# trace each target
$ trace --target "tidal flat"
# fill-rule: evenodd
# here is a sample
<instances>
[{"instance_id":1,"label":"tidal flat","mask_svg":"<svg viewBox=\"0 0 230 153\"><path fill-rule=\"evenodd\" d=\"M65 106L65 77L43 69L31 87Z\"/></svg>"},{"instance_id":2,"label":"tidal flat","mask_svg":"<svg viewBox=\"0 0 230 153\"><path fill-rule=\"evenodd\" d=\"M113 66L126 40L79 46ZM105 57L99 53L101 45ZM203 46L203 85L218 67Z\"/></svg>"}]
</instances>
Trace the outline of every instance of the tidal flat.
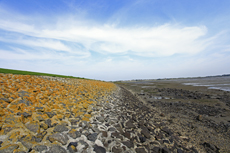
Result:
<instances>
[{"instance_id":1,"label":"tidal flat","mask_svg":"<svg viewBox=\"0 0 230 153\"><path fill-rule=\"evenodd\" d=\"M189 148L195 147L200 152L230 152L230 94L229 90L230 84L230 76L219 76L217 77L191 78L175 79L142 80L126 81L117 83L131 92L148 106L151 110L157 110L160 114L159 118L162 122L166 122L168 128L173 129L173 133L187 140L182 146Z\"/></svg>"}]
</instances>

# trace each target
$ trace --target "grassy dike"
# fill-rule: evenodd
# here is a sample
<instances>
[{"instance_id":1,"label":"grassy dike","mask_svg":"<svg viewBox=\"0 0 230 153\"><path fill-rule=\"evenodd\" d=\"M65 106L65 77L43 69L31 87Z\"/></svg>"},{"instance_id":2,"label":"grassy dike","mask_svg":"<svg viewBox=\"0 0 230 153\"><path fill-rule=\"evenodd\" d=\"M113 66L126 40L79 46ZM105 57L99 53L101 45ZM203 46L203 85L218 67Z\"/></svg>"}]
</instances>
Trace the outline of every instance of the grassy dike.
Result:
<instances>
[{"instance_id":1,"label":"grassy dike","mask_svg":"<svg viewBox=\"0 0 230 153\"><path fill-rule=\"evenodd\" d=\"M68 78L83 79L87 79L85 78L77 77L69 76L54 74L45 73L35 72L28 71L16 70L10 69L0 68L0 73L7 73L14 74L27 75L31 75L44 76L59 77L64 78Z\"/></svg>"},{"instance_id":2,"label":"grassy dike","mask_svg":"<svg viewBox=\"0 0 230 153\"><path fill-rule=\"evenodd\" d=\"M42 146L45 147L50 147L55 144L66 145L67 141L67 138L64 139L61 132L69 130L68 135L73 135L77 132L73 127L78 125L82 122L89 122L93 114L93 110L99 101L103 103L110 102L108 97L117 87L112 83L86 79L76 77L34 72L14 70L4 69L0 68L0 152L18 152L22 151L27 152L34 148L31 152L36 152L36 147ZM50 77L42 77L44 76L52 76Z\"/></svg>"}]
</instances>

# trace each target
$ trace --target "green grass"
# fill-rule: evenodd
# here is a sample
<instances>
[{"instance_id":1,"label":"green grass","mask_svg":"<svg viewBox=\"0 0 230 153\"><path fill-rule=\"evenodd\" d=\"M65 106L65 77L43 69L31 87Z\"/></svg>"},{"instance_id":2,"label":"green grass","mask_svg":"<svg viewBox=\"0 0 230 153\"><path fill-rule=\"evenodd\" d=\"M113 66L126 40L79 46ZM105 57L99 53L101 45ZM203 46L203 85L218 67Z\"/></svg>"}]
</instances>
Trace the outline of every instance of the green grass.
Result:
<instances>
[{"instance_id":1,"label":"green grass","mask_svg":"<svg viewBox=\"0 0 230 153\"><path fill-rule=\"evenodd\" d=\"M26 75L30 75L45 76L50 76L55 77L68 78L83 79L87 79L85 78L78 77L68 76L63 75L51 74L46 73L34 72L28 71L16 70L8 69L0 68L0 73L6 73L15 74Z\"/></svg>"}]
</instances>

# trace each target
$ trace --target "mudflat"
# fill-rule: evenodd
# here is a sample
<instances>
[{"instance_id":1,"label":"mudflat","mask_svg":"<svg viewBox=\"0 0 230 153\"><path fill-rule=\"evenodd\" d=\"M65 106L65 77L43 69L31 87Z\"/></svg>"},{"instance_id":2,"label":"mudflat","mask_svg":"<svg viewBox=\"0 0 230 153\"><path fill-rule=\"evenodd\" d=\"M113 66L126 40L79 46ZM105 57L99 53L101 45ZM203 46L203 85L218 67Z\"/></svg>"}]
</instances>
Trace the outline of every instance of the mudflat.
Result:
<instances>
[{"instance_id":1,"label":"mudflat","mask_svg":"<svg viewBox=\"0 0 230 153\"><path fill-rule=\"evenodd\" d=\"M160 123L165 124L172 132L174 136L169 137L174 141L173 145L168 145L169 150L176 151L175 148L179 148L185 152L190 152L194 148L199 152L230 152L230 91L219 90L225 85L225 88L230 82L230 77L209 77L207 78L183 79L177 79L147 80L127 81L117 83L122 87L125 88L131 92L145 104L150 109L155 113L154 119ZM159 140L164 140L165 138L163 134L159 133L154 137ZM212 88L212 86L218 86Z\"/></svg>"}]
</instances>

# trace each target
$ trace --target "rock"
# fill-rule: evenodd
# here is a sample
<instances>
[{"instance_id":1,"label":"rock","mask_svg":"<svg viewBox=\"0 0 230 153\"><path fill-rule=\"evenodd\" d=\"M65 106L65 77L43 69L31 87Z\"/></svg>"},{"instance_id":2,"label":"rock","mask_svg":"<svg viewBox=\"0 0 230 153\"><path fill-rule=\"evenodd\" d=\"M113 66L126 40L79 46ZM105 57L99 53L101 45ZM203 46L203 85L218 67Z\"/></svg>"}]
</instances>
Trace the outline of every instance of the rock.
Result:
<instances>
[{"instance_id":1,"label":"rock","mask_svg":"<svg viewBox=\"0 0 230 153\"><path fill-rule=\"evenodd\" d=\"M104 118L100 116L95 118L97 119L97 120L102 123L104 122Z\"/></svg>"},{"instance_id":2,"label":"rock","mask_svg":"<svg viewBox=\"0 0 230 153\"><path fill-rule=\"evenodd\" d=\"M128 138L129 140L130 138L130 136L131 132L127 131L123 133L123 136Z\"/></svg>"},{"instance_id":3,"label":"rock","mask_svg":"<svg viewBox=\"0 0 230 153\"><path fill-rule=\"evenodd\" d=\"M36 137L35 137L31 135L26 135L28 136L24 136L19 140L23 145L24 146L28 149L30 149L28 150L32 149L33 144L36 143Z\"/></svg>"},{"instance_id":4,"label":"rock","mask_svg":"<svg viewBox=\"0 0 230 153\"><path fill-rule=\"evenodd\" d=\"M51 121L52 120L49 119L45 120L45 125L46 123L49 128L53 126L51 126Z\"/></svg>"},{"instance_id":5,"label":"rock","mask_svg":"<svg viewBox=\"0 0 230 153\"><path fill-rule=\"evenodd\" d=\"M135 149L136 153L147 153L145 149L143 148L137 148Z\"/></svg>"},{"instance_id":6,"label":"rock","mask_svg":"<svg viewBox=\"0 0 230 153\"><path fill-rule=\"evenodd\" d=\"M97 153L106 153L106 149L105 148L100 146L95 145L93 146L94 148L93 152L94 151Z\"/></svg>"},{"instance_id":7,"label":"rock","mask_svg":"<svg viewBox=\"0 0 230 153\"><path fill-rule=\"evenodd\" d=\"M50 150L45 153L67 153L67 151L62 147L58 145L55 145L53 146L49 149Z\"/></svg>"},{"instance_id":8,"label":"rock","mask_svg":"<svg viewBox=\"0 0 230 153\"><path fill-rule=\"evenodd\" d=\"M126 122L125 128L129 129L134 128L135 128L135 126L130 119L128 122Z\"/></svg>"},{"instance_id":9,"label":"rock","mask_svg":"<svg viewBox=\"0 0 230 153\"><path fill-rule=\"evenodd\" d=\"M174 133L169 129L167 127L163 127L161 130L168 134L170 136Z\"/></svg>"},{"instance_id":10,"label":"rock","mask_svg":"<svg viewBox=\"0 0 230 153\"><path fill-rule=\"evenodd\" d=\"M32 102L29 101L25 99L21 100L17 103L19 104L22 103L27 105L28 106L32 105Z\"/></svg>"},{"instance_id":11,"label":"rock","mask_svg":"<svg viewBox=\"0 0 230 153\"><path fill-rule=\"evenodd\" d=\"M203 117L202 115L198 115L197 118L198 121L202 121Z\"/></svg>"},{"instance_id":12,"label":"rock","mask_svg":"<svg viewBox=\"0 0 230 153\"><path fill-rule=\"evenodd\" d=\"M94 133L90 134L87 136L88 140L95 142L96 138L97 140L97 136L98 134L97 133Z\"/></svg>"},{"instance_id":13,"label":"rock","mask_svg":"<svg viewBox=\"0 0 230 153\"><path fill-rule=\"evenodd\" d=\"M163 148L162 149L162 153L170 153L169 149L165 147Z\"/></svg>"},{"instance_id":14,"label":"rock","mask_svg":"<svg viewBox=\"0 0 230 153\"><path fill-rule=\"evenodd\" d=\"M146 138L150 138L150 133L147 127L142 126L141 129L143 130L141 132Z\"/></svg>"},{"instance_id":15,"label":"rock","mask_svg":"<svg viewBox=\"0 0 230 153\"><path fill-rule=\"evenodd\" d=\"M202 145L204 145L206 151L209 152L210 149L213 150L213 151L218 153L219 152L219 148L212 144L206 142Z\"/></svg>"},{"instance_id":16,"label":"rock","mask_svg":"<svg viewBox=\"0 0 230 153\"><path fill-rule=\"evenodd\" d=\"M158 147L153 147L155 148L151 149L151 153L160 153L161 149Z\"/></svg>"},{"instance_id":17,"label":"rock","mask_svg":"<svg viewBox=\"0 0 230 153\"><path fill-rule=\"evenodd\" d=\"M115 131L117 130L113 127L111 127L107 130L110 131Z\"/></svg>"},{"instance_id":18,"label":"rock","mask_svg":"<svg viewBox=\"0 0 230 153\"><path fill-rule=\"evenodd\" d=\"M42 129L47 130L49 128L47 124L43 123L41 123L40 126L40 128L44 128Z\"/></svg>"},{"instance_id":19,"label":"rock","mask_svg":"<svg viewBox=\"0 0 230 153\"><path fill-rule=\"evenodd\" d=\"M102 131L102 135L103 137L107 137L108 135L106 131Z\"/></svg>"},{"instance_id":20,"label":"rock","mask_svg":"<svg viewBox=\"0 0 230 153\"><path fill-rule=\"evenodd\" d=\"M113 153L121 153L122 152L122 148L117 147L113 147L112 150Z\"/></svg>"},{"instance_id":21,"label":"rock","mask_svg":"<svg viewBox=\"0 0 230 153\"><path fill-rule=\"evenodd\" d=\"M80 148L85 149L87 149L89 145L88 144L88 143L82 140L81 139L78 143L78 146L79 144Z\"/></svg>"},{"instance_id":22,"label":"rock","mask_svg":"<svg viewBox=\"0 0 230 153\"><path fill-rule=\"evenodd\" d=\"M70 142L68 146L67 147L67 148L69 151L71 153L77 152L77 149L76 148L78 144L77 142Z\"/></svg>"},{"instance_id":23,"label":"rock","mask_svg":"<svg viewBox=\"0 0 230 153\"><path fill-rule=\"evenodd\" d=\"M69 131L68 134L68 135L74 139L75 139L81 136L81 133L80 132L75 130L76 129L73 129Z\"/></svg>"},{"instance_id":24,"label":"rock","mask_svg":"<svg viewBox=\"0 0 230 153\"><path fill-rule=\"evenodd\" d=\"M71 126L72 125L77 125L79 121L79 119L70 119Z\"/></svg>"},{"instance_id":25,"label":"rock","mask_svg":"<svg viewBox=\"0 0 230 153\"><path fill-rule=\"evenodd\" d=\"M45 150L47 150L47 146L43 145L35 145L37 146L33 147L33 150L38 151L36 152L41 152Z\"/></svg>"},{"instance_id":26,"label":"rock","mask_svg":"<svg viewBox=\"0 0 230 153\"><path fill-rule=\"evenodd\" d=\"M32 115L26 112L23 112L22 114L24 118L28 118L28 117L32 116Z\"/></svg>"},{"instance_id":27,"label":"rock","mask_svg":"<svg viewBox=\"0 0 230 153\"><path fill-rule=\"evenodd\" d=\"M146 140L146 138L141 136L140 135L139 139L141 143L144 143Z\"/></svg>"},{"instance_id":28,"label":"rock","mask_svg":"<svg viewBox=\"0 0 230 153\"><path fill-rule=\"evenodd\" d=\"M43 139L44 137L47 133L46 131L42 131L44 132L38 133L36 137L39 138Z\"/></svg>"},{"instance_id":29,"label":"rock","mask_svg":"<svg viewBox=\"0 0 230 153\"><path fill-rule=\"evenodd\" d=\"M56 133L54 134L49 136L48 139L52 142L57 141L61 143L62 145L66 145L68 140L68 137L64 134L60 133Z\"/></svg>"},{"instance_id":30,"label":"rock","mask_svg":"<svg viewBox=\"0 0 230 153\"><path fill-rule=\"evenodd\" d=\"M182 153L184 152L180 149L177 149L177 153Z\"/></svg>"},{"instance_id":31,"label":"rock","mask_svg":"<svg viewBox=\"0 0 230 153\"><path fill-rule=\"evenodd\" d=\"M20 146L16 144L11 144L4 147L1 147L0 149L0 153L14 153L12 152Z\"/></svg>"},{"instance_id":32,"label":"rock","mask_svg":"<svg viewBox=\"0 0 230 153\"><path fill-rule=\"evenodd\" d=\"M55 126L55 127L53 131L56 132L62 132L70 130L65 126L63 125L59 125Z\"/></svg>"},{"instance_id":33,"label":"rock","mask_svg":"<svg viewBox=\"0 0 230 153\"><path fill-rule=\"evenodd\" d=\"M51 118L55 115L57 114L53 112L44 112L49 116L47 117Z\"/></svg>"},{"instance_id":34,"label":"rock","mask_svg":"<svg viewBox=\"0 0 230 153\"><path fill-rule=\"evenodd\" d=\"M39 133L40 131L40 125L37 123L29 123L25 124L26 128L35 133Z\"/></svg>"},{"instance_id":35,"label":"rock","mask_svg":"<svg viewBox=\"0 0 230 153\"><path fill-rule=\"evenodd\" d=\"M44 107L35 107L36 111L41 112L45 111L44 110Z\"/></svg>"},{"instance_id":36,"label":"rock","mask_svg":"<svg viewBox=\"0 0 230 153\"><path fill-rule=\"evenodd\" d=\"M8 103L10 103L10 100L7 98L0 98L0 102L2 100Z\"/></svg>"},{"instance_id":37,"label":"rock","mask_svg":"<svg viewBox=\"0 0 230 153\"><path fill-rule=\"evenodd\" d=\"M79 126L83 128L87 128L88 126L88 125L87 121L83 121L79 123Z\"/></svg>"},{"instance_id":38,"label":"rock","mask_svg":"<svg viewBox=\"0 0 230 153\"><path fill-rule=\"evenodd\" d=\"M169 144L169 141L167 140L163 140L163 143L165 143Z\"/></svg>"},{"instance_id":39,"label":"rock","mask_svg":"<svg viewBox=\"0 0 230 153\"><path fill-rule=\"evenodd\" d=\"M134 145L132 142L128 141L123 141L122 143L129 148L133 148L134 146Z\"/></svg>"}]
</instances>

